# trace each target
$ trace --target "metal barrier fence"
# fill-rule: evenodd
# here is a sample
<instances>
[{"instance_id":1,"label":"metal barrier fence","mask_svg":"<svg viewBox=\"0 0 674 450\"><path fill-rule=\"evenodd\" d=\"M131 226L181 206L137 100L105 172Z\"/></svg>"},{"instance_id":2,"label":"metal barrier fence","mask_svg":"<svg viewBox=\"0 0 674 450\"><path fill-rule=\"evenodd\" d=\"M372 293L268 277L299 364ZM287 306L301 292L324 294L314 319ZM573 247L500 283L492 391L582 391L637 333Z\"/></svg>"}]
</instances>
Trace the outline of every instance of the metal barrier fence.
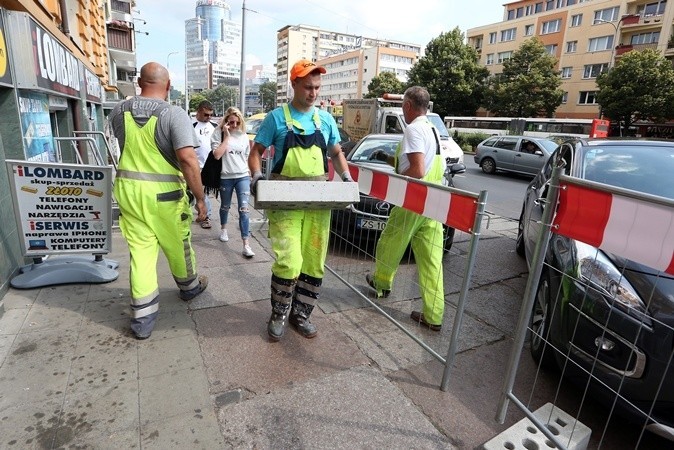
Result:
<instances>
[{"instance_id":1,"label":"metal barrier fence","mask_svg":"<svg viewBox=\"0 0 674 450\"><path fill-rule=\"evenodd\" d=\"M354 180L358 182L361 194L379 200L380 211L363 202L344 211L333 211L333 242L326 266L327 270L333 274L361 299L383 315L398 328L445 366L441 386L442 391L448 390L450 372L458 347L458 342L473 271L487 195L485 190L478 194L350 164L349 169ZM396 304L406 304L418 300L424 286L420 285L414 261L414 247L420 243L411 242L411 246L405 251L395 277L395 281L391 294L385 305L373 299L374 290L369 290L364 276L377 264L375 246L384 224L389 227L396 225L386 220L393 205L435 220L443 224L443 238L450 236L455 240L468 240L468 247L464 255L454 250L451 245L452 240L439 239L443 242L443 248L434 248L430 251L444 252L442 282L450 278L447 266L450 258L463 260L463 274L448 347L444 358L429 344L393 316L401 316L400 311L392 312ZM449 327L449 312L444 312L444 328ZM453 306L445 300L449 293L446 289L441 300L447 306ZM428 236L431 240L436 236Z\"/></svg>"},{"instance_id":2,"label":"metal barrier fence","mask_svg":"<svg viewBox=\"0 0 674 450\"><path fill-rule=\"evenodd\" d=\"M598 448L602 448L610 421L620 417L628 417L642 426L634 448L638 448L647 430L670 439L674 437L673 421L674 343L674 301L664 288L671 284L674 271L674 201L562 175L565 163L561 159L554 162L553 173L545 201L538 237L530 264L530 269L496 420L504 423L509 402L515 404L548 440L544 443L550 448L578 448L574 430L581 428L580 415L598 398L608 417L599 433ZM570 434L563 437L558 434L550 416L542 417L531 411L532 399L544 389L538 385L539 376L547 367L562 372L551 403L556 404L565 381L572 380L582 393ZM531 354L538 363L538 372L529 392L516 395L513 389L521 356L528 336ZM627 272L635 285L631 285L625 277ZM606 253L618 256L609 260Z\"/></svg>"}]
</instances>

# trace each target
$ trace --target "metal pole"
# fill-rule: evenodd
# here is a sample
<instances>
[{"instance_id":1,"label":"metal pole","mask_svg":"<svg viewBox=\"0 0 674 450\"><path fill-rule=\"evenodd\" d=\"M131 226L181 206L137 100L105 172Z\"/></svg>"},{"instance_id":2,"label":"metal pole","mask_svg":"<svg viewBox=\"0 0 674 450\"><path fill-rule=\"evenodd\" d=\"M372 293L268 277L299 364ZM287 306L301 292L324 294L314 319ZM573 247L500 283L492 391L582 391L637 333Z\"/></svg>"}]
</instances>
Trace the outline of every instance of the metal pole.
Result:
<instances>
[{"instance_id":1,"label":"metal pole","mask_svg":"<svg viewBox=\"0 0 674 450\"><path fill-rule=\"evenodd\" d=\"M189 110L188 89L188 59L187 44L187 40L186 38L185 47L185 73L184 88L185 106L185 110L189 115Z\"/></svg>"},{"instance_id":2,"label":"metal pole","mask_svg":"<svg viewBox=\"0 0 674 450\"><path fill-rule=\"evenodd\" d=\"M240 110L244 117L246 116L245 105L245 73L246 69L245 58L245 28L246 6L246 0L243 0L242 9L242 18L241 41L241 57L240 80Z\"/></svg>"},{"instance_id":3,"label":"metal pole","mask_svg":"<svg viewBox=\"0 0 674 450\"><path fill-rule=\"evenodd\" d=\"M167 62L166 67L170 74L169 68L169 64L170 56L179 53L178 51L176 51L168 53L167 58ZM169 87L168 95L167 96L167 100L170 105L171 102L171 91L172 87Z\"/></svg>"},{"instance_id":4,"label":"metal pole","mask_svg":"<svg viewBox=\"0 0 674 450\"><path fill-rule=\"evenodd\" d=\"M459 334L467 300L467 296L469 289L476 258L477 248L481 231L481 223L485 213L487 197L487 191L484 190L479 192L478 205L474 222L472 236L470 241L469 252L466 263L461 291L457 305L454 323L452 329L450 344L445 361L445 366L441 383L441 390L445 392L448 390L451 369L458 349Z\"/></svg>"},{"instance_id":5,"label":"metal pole","mask_svg":"<svg viewBox=\"0 0 674 450\"><path fill-rule=\"evenodd\" d=\"M615 49L617 45L619 26L622 20L622 18L618 20L618 26L611 21L607 21L602 19L596 19L595 22L600 23L609 24L613 26L615 31L614 33L614 37L611 50L611 54L609 62L608 61L607 71L611 69L613 65L615 54ZM600 104L599 115L599 119L603 118L603 109ZM621 137L622 135L622 128L619 123L618 125Z\"/></svg>"},{"instance_id":6,"label":"metal pole","mask_svg":"<svg viewBox=\"0 0 674 450\"><path fill-rule=\"evenodd\" d=\"M559 195L559 177L564 173L563 160L560 158L553 163L554 168L547 194L539 233L530 267L515 335L513 341L503 386L496 419L500 424L504 424L508 405L515 382L516 374L527 332L533 306L545 259L549 239L552 232L551 227Z\"/></svg>"}]
</instances>

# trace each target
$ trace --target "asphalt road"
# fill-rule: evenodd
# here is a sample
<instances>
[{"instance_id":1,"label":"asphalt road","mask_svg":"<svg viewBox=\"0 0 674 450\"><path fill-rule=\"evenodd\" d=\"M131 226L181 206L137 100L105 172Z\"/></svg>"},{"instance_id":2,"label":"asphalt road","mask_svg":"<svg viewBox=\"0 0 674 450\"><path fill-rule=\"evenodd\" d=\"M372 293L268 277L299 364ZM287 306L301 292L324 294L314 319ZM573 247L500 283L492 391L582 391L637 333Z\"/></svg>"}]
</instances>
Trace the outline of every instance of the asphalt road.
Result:
<instances>
[{"instance_id":1,"label":"asphalt road","mask_svg":"<svg viewBox=\"0 0 674 450\"><path fill-rule=\"evenodd\" d=\"M491 175L483 173L479 166L475 163L471 154L465 154L464 161L466 168L466 172L455 176L454 181L455 187L473 192L488 191L487 202L487 211L500 216L518 220L520 214L525 191L528 184L532 178L526 176L499 172Z\"/></svg>"}]
</instances>

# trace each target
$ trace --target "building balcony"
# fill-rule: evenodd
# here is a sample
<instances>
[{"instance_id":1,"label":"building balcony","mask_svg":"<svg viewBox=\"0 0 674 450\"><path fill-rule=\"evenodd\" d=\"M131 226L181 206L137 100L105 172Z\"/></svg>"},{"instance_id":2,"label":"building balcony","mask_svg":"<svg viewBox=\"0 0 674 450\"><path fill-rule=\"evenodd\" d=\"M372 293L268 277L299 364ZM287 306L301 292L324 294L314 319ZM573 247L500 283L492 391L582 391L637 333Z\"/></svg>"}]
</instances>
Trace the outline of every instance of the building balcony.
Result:
<instances>
[{"instance_id":1,"label":"building balcony","mask_svg":"<svg viewBox=\"0 0 674 450\"><path fill-rule=\"evenodd\" d=\"M622 44L615 47L615 56L616 60L623 55L631 51L642 51L648 49L657 49L657 43L649 43L647 44ZM674 50L674 49L667 49L670 50ZM674 51L671 53L674 54Z\"/></svg>"},{"instance_id":2,"label":"building balcony","mask_svg":"<svg viewBox=\"0 0 674 450\"><path fill-rule=\"evenodd\" d=\"M125 50L116 48L109 46L108 51L111 58L114 62L116 68L121 70L134 71L136 70L136 56L135 52Z\"/></svg>"},{"instance_id":3,"label":"building balcony","mask_svg":"<svg viewBox=\"0 0 674 450\"><path fill-rule=\"evenodd\" d=\"M633 31L641 29L647 29L657 27L661 27L662 23L663 15L650 15L644 16L636 14L630 14L622 17L620 21L621 26L624 30L628 30Z\"/></svg>"},{"instance_id":4,"label":"building balcony","mask_svg":"<svg viewBox=\"0 0 674 450\"><path fill-rule=\"evenodd\" d=\"M133 36L134 31L133 26L127 22L119 21L112 21L106 25L107 31L108 47L126 51L132 52L135 50Z\"/></svg>"}]
</instances>

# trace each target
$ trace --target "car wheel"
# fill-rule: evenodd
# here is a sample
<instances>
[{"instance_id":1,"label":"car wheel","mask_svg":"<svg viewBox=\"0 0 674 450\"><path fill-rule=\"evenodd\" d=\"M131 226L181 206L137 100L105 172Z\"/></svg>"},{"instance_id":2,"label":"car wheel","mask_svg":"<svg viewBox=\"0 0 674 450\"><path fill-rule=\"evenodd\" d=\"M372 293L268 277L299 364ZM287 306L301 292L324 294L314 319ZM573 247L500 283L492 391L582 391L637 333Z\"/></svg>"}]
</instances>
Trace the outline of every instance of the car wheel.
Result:
<instances>
[{"instance_id":1,"label":"car wheel","mask_svg":"<svg viewBox=\"0 0 674 450\"><path fill-rule=\"evenodd\" d=\"M449 252L450 251L452 246L455 233L455 229L450 227L444 226L443 224L443 251L445 254Z\"/></svg>"},{"instance_id":2,"label":"car wheel","mask_svg":"<svg viewBox=\"0 0 674 450\"><path fill-rule=\"evenodd\" d=\"M549 369L556 367L554 356L555 351L552 346L548 345L552 310L552 306L550 288L550 283L548 275L544 272L541 276L537 289L531 316L530 321L531 340L530 345L530 351L533 358L540 366Z\"/></svg>"},{"instance_id":3,"label":"car wheel","mask_svg":"<svg viewBox=\"0 0 674 450\"><path fill-rule=\"evenodd\" d=\"M524 225L523 221L524 211L522 211L519 220L518 225L518 229L515 248L517 254L521 257L526 259L524 239L523 232Z\"/></svg>"},{"instance_id":4,"label":"car wheel","mask_svg":"<svg viewBox=\"0 0 674 450\"><path fill-rule=\"evenodd\" d=\"M483 172L489 174L493 174L496 170L496 165L494 160L490 158L484 158L481 163L480 165Z\"/></svg>"}]
</instances>

